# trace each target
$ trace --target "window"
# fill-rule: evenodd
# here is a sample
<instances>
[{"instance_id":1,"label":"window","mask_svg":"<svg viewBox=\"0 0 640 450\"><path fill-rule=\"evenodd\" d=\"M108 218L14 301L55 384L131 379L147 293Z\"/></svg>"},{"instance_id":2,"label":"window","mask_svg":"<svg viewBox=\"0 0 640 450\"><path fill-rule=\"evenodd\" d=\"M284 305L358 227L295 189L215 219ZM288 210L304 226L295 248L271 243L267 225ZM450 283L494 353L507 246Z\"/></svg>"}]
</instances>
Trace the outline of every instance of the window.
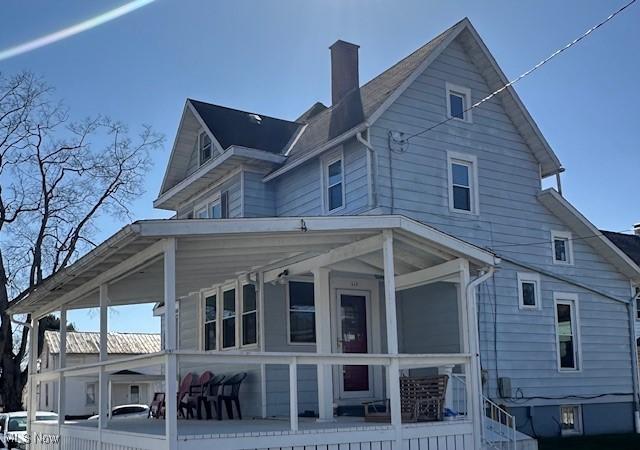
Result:
<instances>
[{"instance_id":1,"label":"window","mask_svg":"<svg viewBox=\"0 0 640 450\"><path fill-rule=\"evenodd\" d=\"M210 136L203 130L199 135L198 139L199 157L199 164L202 165L212 157L212 142Z\"/></svg>"},{"instance_id":2,"label":"window","mask_svg":"<svg viewBox=\"0 0 640 450\"><path fill-rule=\"evenodd\" d=\"M204 329L204 350L217 350L217 331L216 324L217 316L216 293L205 297Z\"/></svg>"},{"instance_id":3,"label":"window","mask_svg":"<svg viewBox=\"0 0 640 450\"><path fill-rule=\"evenodd\" d=\"M527 273L519 272L517 275L519 292L518 293L520 309L537 309L541 308L541 302L540 279L539 275L535 273Z\"/></svg>"},{"instance_id":4,"label":"window","mask_svg":"<svg viewBox=\"0 0 640 450\"><path fill-rule=\"evenodd\" d=\"M315 331L314 283L308 282L290 281L288 286L289 328L289 339L290 343L316 343Z\"/></svg>"},{"instance_id":5,"label":"window","mask_svg":"<svg viewBox=\"0 0 640 450\"><path fill-rule=\"evenodd\" d=\"M323 167L324 202L326 212L330 212L338 210L344 207L345 202L344 181L344 170L342 153L341 154L325 161Z\"/></svg>"},{"instance_id":6,"label":"window","mask_svg":"<svg viewBox=\"0 0 640 450\"><path fill-rule=\"evenodd\" d=\"M580 369L579 346L576 307L577 309L577 297L572 294L555 294L556 317L556 326L558 357L558 366L560 371L575 371Z\"/></svg>"},{"instance_id":7,"label":"window","mask_svg":"<svg viewBox=\"0 0 640 450\"><path fill-rule=\"evenodd\" d=\"M229 217L228 191L223 191L210 199L197 205L194 209L194 217L200 219L220 219Z\"/></svg>"},{"instance_id":8,"label":"window","mask_svg":"<svg viewBox=\"0 0 640 450\"><path fill-rule=\"evenodd\" d=\"M553 257L553 262L556 264L565 264L569 265L573 264L573 259L572 236L570 232L552 231L551 233Z\"/></svg>"},{"instance_id":9,"label":"window","mask_svg":"<svg viewBox=\"0 0 640 450\"><path fill-rule=\"evenodd\" d=\"M634 291L636 298L636 319L639 320L640 320L640 286L636 286L634 289Z\"/></svg>"},{"instance_id":10,"label":"window","mask_svg":"<svg viewBox=\"0 0 640 450\"><path fill-rule=\"evenodd\" d=\"M130 388L130 403L131 403L135 404L140 403L140 387L137 385L131 385Z\"/></svg>"},{"instance_id":11,"label":"window","mask_svg":"<svg viewBox=\"0 0 640 450\"><path fill-rule=\"evenodd\" d=\"M448 118L467 122L471 122L472 114L472 110L469 108L472 106L470 89L449 83L446 83L446 91L447 113Z\"/></svg>"},{"instance_id":12,"label":"window","mask_svg":"<svg viewBox=\"0 0 640 450\"><path fill-rule=\"evenodd\" d=\"M49 403L49 383L45 383L45 407L47 407L48 409Z\"/></svg>"},{"instance_id":13,"label":"window","mask_svg":"<svg viewBox=\"0 0 640 450\"><path fill-rule=\"evenodd\" d=\"M581 409L580 405L564 405L560 407L560 415L561 433L563 436L570 435L582 434L582 424Z\"/></svg>"},{"instance_id":14,"label":"window","mask_svg":"<svg viewBox=\"0 0 640 450\"><path fill-rule=\"evenodd\" d=\"M223 348L227 348L234 347L236 344L235 340L236 320L236 289L231 289L223 292L223 301L222 310L223 314L222 323L222 340Z\"/></svg>"},{"instance_id":15,"label":"window","mask_svg":"<svg viewBox=\"0 0 640 450\"><path fill-rule=\"evenodd\" d=\"M478 214L477 176L476 170L477 164L474 156L448 152L449 178L449 203L451 211Z\"/></svg>"},{"instance_id":16,"label":"window","mask_svg":"<svg viewBox=\"0 0 640 450\"><path fill-rule=\"evenodd\" d=\"M256 290L255 285L251 284L245 284L242 289L242 345L251 345L257 343L257 313Z\"/></svg>"},{"instance_id":17,"label":"window","mask_svg":"<svg viewBox=\"0 0 640 450\"><path fill-rule=\"evenodd\" d=\"M96 383L87 383L86 386L85 390L86 396L86 405L95 405L96 403Z\"/></svg>"}]
</instances>

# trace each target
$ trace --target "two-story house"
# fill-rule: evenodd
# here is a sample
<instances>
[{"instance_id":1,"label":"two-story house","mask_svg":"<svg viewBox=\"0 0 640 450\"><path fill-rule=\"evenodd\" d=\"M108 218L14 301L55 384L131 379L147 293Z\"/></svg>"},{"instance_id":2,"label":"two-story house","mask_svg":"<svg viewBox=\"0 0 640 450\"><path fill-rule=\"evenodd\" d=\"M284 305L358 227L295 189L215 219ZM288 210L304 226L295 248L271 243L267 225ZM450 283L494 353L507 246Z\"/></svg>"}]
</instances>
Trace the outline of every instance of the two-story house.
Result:
<instances>
[{"instance_id":1,"label":"two-story house","mask_svg":"<svg viewBox=\"0 0 640 450\"><path fill-rule=\"evenodd\" d=\"M159 432L156 421L131 428L100 421L98 434L89 434L86 425L58 424L69 442L118 443L118 432L136 432L128 448L195 449L204 444L232 448L323 447L344 444L378 448L426 445L441 449L505 448L507 443L535 449L531 437L640 431L633 284L640 282L640 267L596 228L555 189L542 189L542 179L562 174L563 166L511 86L476 107L472 106L506 84L508 80L469 21L464 19L364 85L358 82L358 46L340 40L331 46L331 106L316 103L293 121L187 99L155 207L175 212L174 219L135 222L10 308L13 313L33 312L33 316L70 308L100 306L103 333L108 305L158 301L163 315L164 350L157 355L129 365L163 364L168 412L176 409L177 380L190 373L248 374L239 392L244 416L256 418L249 424L224 420L206 431L168 414ZM409 379L447 379L443 405L434 421L422 422L427 415L405 390ZM63 369L99 373L102 404L108 402L105 387L111 370L123 367L107 360L97 366ZM362 419L371 401L383 400L374 422ZM32 428L46 432L47 426L33 422Z\"/></svg>"}]
</instances>

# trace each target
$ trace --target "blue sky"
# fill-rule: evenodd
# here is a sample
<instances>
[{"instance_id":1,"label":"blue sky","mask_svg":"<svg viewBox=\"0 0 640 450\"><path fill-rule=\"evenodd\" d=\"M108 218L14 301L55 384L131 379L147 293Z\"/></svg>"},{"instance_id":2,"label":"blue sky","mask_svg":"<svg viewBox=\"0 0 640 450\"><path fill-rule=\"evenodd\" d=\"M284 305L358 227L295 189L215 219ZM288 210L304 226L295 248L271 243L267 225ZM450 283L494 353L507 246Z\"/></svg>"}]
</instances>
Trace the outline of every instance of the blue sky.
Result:
<instances>
[{"instance_id":1,"label":"blue sky","mask_svg":"<svg viewBox=\"0 0 640 450\"><path fill-rule=\"evenodd\" d=\"M384 0L248 1L160 0L117 20L68 39L0 63L0 72L11 73L26 69L39 74L52 85L77 118L103 113L135 126L147 122L167 136L165 149L155 155L155 166L148 178L146 194L131 207L137 218L168 217L166 212L152 209L186 97L193 98L292 120L317 100L329 104L329 46L338 38L360 44L360 78L362 84L467 15L509 78L513 78L608 15L627 1L466 1ZM567 170L562 179L565 196L599 227L613 230L628 230L640 217L638 129L640 122L637 76L640 70L640 3L515 87L522 99ZM3 26L0 35L0 50L66 27L120 5L127 1L45 0L5 0L2 6ZM158 330L148 306L115 310L109 328L122 331ZM97 315L84 312L69 315L80 329L96 329ZM105 218L98 238L106 238L125 223Z\"/></svg>"}]
</instances>

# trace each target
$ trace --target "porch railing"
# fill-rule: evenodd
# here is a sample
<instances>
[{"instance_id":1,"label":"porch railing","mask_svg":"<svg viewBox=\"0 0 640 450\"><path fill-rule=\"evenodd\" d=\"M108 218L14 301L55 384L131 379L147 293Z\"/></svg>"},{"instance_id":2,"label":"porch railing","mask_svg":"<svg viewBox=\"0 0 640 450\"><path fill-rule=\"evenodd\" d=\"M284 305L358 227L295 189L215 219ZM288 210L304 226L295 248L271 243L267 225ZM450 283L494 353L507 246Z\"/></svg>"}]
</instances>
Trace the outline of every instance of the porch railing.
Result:
<instances>
[{"instance_id":1,"label":"porch railing","mask_svg":"<svg viewBox=\"0 0 640 450\"><path fill-rule=\"evenodd\" d=\"M491 400L483 396L483 408L485 413L482 418L483 422L483 439L484 443L488 448L498 450L516 450L517 441L516 434L517 436L515 417Z\"/></svg>"}]
</instances>

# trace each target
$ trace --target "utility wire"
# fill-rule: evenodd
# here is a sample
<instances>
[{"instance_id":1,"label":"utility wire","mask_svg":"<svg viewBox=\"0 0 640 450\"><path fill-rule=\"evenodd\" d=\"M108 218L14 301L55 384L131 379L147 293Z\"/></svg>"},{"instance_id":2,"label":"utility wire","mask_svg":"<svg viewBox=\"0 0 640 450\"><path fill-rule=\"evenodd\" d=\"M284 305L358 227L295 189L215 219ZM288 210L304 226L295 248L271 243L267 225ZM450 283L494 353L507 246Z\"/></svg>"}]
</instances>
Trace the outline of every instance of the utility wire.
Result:
<instances>
[{"instance_id":1,"label":"utility wire","mask_svg":"<svg viewBox=\"0 0 640 450\"><path fill-rule=\"evenodd\" d=\"M549 240L544 241L530 242L525 243L521 243L492 245L491 248L513 247L520 246L549 245ZM563 238L564 240L571 241L575 241L594 238L597 237L606 237L605 233L594 233L596 234L591 234L573 238ZM631 229L619 231L613 232L621 234L636 231Z\"/></svg>"},{"instance_id":2,"label":"utility wire","mask_svg":"<svg viewBox=\"0 0 640 450\"><path fill-rule=\"evenodd\" d=\"M554 58L575 45L620 14L635 3L638 0L632 0L627 3L611 14L605 19L589 29L581 35L570 42L563 47L557 50L528 70L498 89L463 111L463 114L479 106L532 73ZM421 131L411 135L404 139L403 142L407 142L413 138L424 134L452 120L455 117L450 117Z\"/></svg>"}]
</instances>

